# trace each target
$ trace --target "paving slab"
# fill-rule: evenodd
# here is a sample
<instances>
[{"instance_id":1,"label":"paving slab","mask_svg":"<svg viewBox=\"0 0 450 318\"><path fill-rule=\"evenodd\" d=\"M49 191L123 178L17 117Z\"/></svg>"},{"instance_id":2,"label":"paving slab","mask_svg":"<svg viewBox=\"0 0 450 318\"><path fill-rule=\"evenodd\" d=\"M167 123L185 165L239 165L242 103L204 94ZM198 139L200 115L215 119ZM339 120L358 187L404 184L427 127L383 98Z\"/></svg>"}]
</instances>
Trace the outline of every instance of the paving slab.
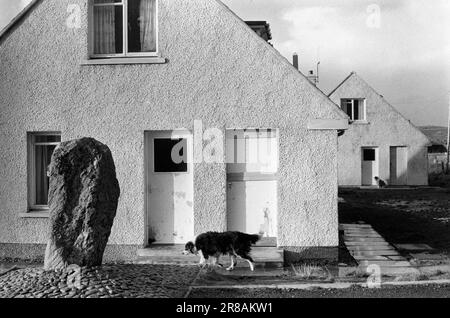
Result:
<instances>
[{"instance_id":1,"label":"paving slab","mask_svg":"<svg viewBox=\"0 0 450 318\"><path fill-rule=\"evenodd\" d=\"M387 275L387 276L391 275L395 276L406 275L419 275L420 273L416 268L412 267L380 267L380 271L382 275ZM367 271L367 266L366 268L362 267L360 267L361 270L366 271Z\"/></svg>"},{"instance_id":2,"label":"paving slab","mask_svg":"<svg viewBox=\"0 0 450 318\"><path fill-rule=\"evenodd\" d=\"M357 225L359 224L342 224L341 228L344 229L367 229L371 230L373 229L372 226L365 224Z\"/></svg>"},{"instance_id":3,"label":"paving slab","mask_svg":"<svg viewBox=\"0 0 450 318\"><path fill-rule=\"evenodd\" d=\"M381 237L370 238L358 237L347 237L345 240L345 242L364 242L373 243L377 242L386 243L386 241Z\"/></svg>"},{"instance_id":4,"label":"paving slab","mask_svg":"<svg viewBox=\"0 0 450 318\"><path fill-rule=\"evenodd\" d=\"M391 246L389 243L385 242L361 242L349 241L345 241L345 244L349 246L386 246L390 247Z\"/></svg>"},{"instance_id":5,"label":"paving slab","mask_svg":"<svg viewBox=\"0 0 450 318\"><path fill-rule=\"evenodd\" d=\"M380 234L374 231L362 230L354 230L344 229L341 231L345 233L345 235L378 235Z\"/></svg>"},{"instance_id":6,"label":"paving slab","mask_svg":"<svg viewBox=\"0 0 450 318\"><path fill-rule=\"evenodd\" d=\"M402 256L398 256L392 255L387 257L391 260L393 260L397 261L406 260L406 258Z\"/></svg>"},{"instance_id":7,"label":"paving slab","mask_svg":"<svg viewBox=\"0 0 450 318\"><path fill-rule=\"evenodd\" d=\"M345 237L379 237L381 238L382 236L376 233L349 233L345 232Z\"/></svg>"},{"instance_id":8,"label":"paving slab","mask_svg":"<svg viewBox=\"0 0 450 318\"><path fill-rule=\"evenodd\" d=\"M366 260L359 262L359 266L365 266L376 265L384 267L409 267L412 265L407 261L394 261L394 262L390 260L374 260L372 261Z\"/></svg>"},{"instance_id":9,"label":"paving slab","mask_svg":"<svg viewBox=\"0 0 450 318\"><path fill-rule=\"evenodd\" d=\"M400 250L413 251L433 251L433 248L426 244L395 244L395 247Z\"/></svg>"},{"instance_id":10,"label":"paving slab","mask_svg":"<svg viewBox=\"0 0 450 318\"><path fill-rule=\"evenodd\" d=\"M358 261L358 264L361 261L369 261L384 260L388 260L390 259L386 256L370 256L364 255L366 256L353 256L354 259Z\"/></svg>"},{"instance_id":11,"label":"paving slab","mask_svg":"<svg viewBox=\"0 0 450 318\"><path fill-rule=\"evenodd\" d=\"M392 247L388 246L381 248L377 246L347 246L347 249L350 251L360 252L363 251L376 251L380 250L389 251L394 251L396 250Z\"/></svg>"},{"instance_id":12,"label":"paving slab","mask_svg":"<svg viewBox=\"0 0 450 318\"><path fill-rule=\"evenodd\" d=\"M352 252L350 253L354 256L395 256L399 255L397 251L388 251L380 250L378 251L370 251Z\"/></svg>"},{"instance_id":13,"label":"paving slab","mask_svg":"<svg viewBox=\"0 0 450 318\"><path fill-rule=\"evenodd\" d=\"M429 261L433 260L440 261L447 260L447 258L445 255L439 254L421 253L412 253L410 254L414 259L419 260Z\"/></svg>"}]
</instances>

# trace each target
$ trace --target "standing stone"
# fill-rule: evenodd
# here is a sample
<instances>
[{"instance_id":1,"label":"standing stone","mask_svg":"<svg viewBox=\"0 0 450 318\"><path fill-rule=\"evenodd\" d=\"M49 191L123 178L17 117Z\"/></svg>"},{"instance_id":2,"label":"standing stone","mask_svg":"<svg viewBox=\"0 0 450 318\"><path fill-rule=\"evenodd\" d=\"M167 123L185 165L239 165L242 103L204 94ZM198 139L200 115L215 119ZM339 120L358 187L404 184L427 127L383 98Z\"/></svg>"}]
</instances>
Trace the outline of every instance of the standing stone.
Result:
<instances>
[{"instance_id":1,"label":"standing stone","mask_svg":"<svg viewBox=\"0 0 450 318\"><path fill-rule=\"evenodd\" d=\"M62 143L54 150L49 170L50 174L49 197L50 219L50 237L46 249L44 267L47 270L63 269L72 264L89 267L100 266L116 213L120 191L112 155L108 147L92 138L84 138Z\"/></svg>"}]
</instances>

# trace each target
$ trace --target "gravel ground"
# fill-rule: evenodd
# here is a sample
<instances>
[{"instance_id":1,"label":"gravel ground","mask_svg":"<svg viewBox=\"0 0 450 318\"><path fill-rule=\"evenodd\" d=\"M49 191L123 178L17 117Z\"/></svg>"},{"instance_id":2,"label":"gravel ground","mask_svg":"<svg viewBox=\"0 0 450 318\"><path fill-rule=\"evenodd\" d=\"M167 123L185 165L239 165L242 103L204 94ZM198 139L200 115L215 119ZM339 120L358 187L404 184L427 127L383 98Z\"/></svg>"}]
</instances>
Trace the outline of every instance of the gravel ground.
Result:
<instances>
[{"instance_id":1,"label":"gravel ground","mask_svg":"<svg viewBox=\"0 0 450 318\"><path fill-rule=\"evenodd\" d=\"M384 287L380 289L371 289L359 287L354 287L346 289L327 289L299 290L256 289L202 289L204 290L195 289L189 294L189 298L280 298L450 298L450 285L427 285L425 286L394 286Z\"/></svg>"},{"instance_id":2,"label":"gravel ground","mask_svg":"<svg viewBox=\"0 0 450 318\"><path fill-rule=\"evenodd\" d=\"M70 269L63 271L45 271L41 268L30 268L15 270L0 276L0 298L167 298L184 297L190 285L198 274L198 267L186 266L152 265L138 265L128 264L126 265L108 265L101 267L89 269L84 268Z\"/></svg>"}]
</instances>

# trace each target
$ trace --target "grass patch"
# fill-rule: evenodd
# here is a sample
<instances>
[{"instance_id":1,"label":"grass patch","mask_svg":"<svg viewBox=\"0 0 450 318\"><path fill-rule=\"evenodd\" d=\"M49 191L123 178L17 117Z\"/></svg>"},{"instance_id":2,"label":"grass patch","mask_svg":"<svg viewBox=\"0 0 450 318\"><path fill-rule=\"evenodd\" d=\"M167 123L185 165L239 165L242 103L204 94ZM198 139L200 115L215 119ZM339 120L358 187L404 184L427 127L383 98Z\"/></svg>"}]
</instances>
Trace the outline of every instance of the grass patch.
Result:
<instances>
[{"instance_id":1,"label":"grass patch","mask_svg":"<svg viewBox=\"0 0 450 318\"><path fill-rule=\"evenodd\" d=\"M429 182L430 186L433 186L446 188L450 188L450 174L438 173L433 173L429 175Z\"/></svg>"},{"instance_id":2,"label":"grass patch","mask_svg":"<svg viewBox=\"0 0 450 318\"><path fill-rule=\"evenodd\" d=\"M307 280L322 279L328 279L332 276L331 275L326 267L316 263L300 263L296 264L291 264L291 267L294 274L296 278L299 278Z\"/></svg>"}]
</instances>

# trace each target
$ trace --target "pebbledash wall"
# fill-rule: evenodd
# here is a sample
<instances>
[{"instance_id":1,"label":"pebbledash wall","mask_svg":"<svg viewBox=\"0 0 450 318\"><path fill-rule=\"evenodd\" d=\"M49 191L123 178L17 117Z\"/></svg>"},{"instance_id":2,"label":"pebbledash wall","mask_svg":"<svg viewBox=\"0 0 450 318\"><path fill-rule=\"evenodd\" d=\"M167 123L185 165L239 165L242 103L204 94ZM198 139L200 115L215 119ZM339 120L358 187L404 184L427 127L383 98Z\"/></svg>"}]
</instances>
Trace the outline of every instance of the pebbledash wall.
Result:
<instances>
[{"instance_id":1,"label":"pebbledash wall","mask_svg":"<svg viewBox=\"0 0 450 318\"><path fill-rule=\"evenodd\" d=\"M366 108L367 123L352 123L346 133L338 139L338 178L340 186L361 186L362 181L361 156L361 147L379 147L379 177L389 182L390 178L390 147L402 146L407 147L408 156L407 173L407 185L413 186L428 185L428 161L427 157L430 141L423 133L404 117L356 73L352 72L329 96L331 100L340 105L341 99L350 98L366 98Z\"/></svg>"},{"instance_id":2,"label":"pebbledash wall","mask_svg":"<svg viewBox=\"0 0 450 318\"><path fill-rule=\"evenodd\" d=\"M221 129L256 127L279 129L280 164L279 175L278 246L287 248L287 257L336 257L338 242L337 185L337 133L335 129L307 129L310 122L319 119L342 121L345 115L286 60L219 1L203 0L159 0L159 53L165 64L86 65L88 53L87 24L88 4L86 0L40 0L0 39L0 105L1 109L0 132L0 257L34 257L42 255L48 232L48 218L33 218L27 211L27 132L61 131L63 141L86 136L93 137L109 146L113 154L121 189L119 206L109 243L106 257L113 260L128 259L136 257L136 249L144 245L145 228L144 193L144 131L184 128L193 129L194 120L203 120L204 129L215 126ZM196 234L211 230L226 231L226 165L201 163L194 166L194 218ZM68 6L75 4L81 7L81 28L70 28L65 24L69 16Z\"/></svg>"}]
</instances>

